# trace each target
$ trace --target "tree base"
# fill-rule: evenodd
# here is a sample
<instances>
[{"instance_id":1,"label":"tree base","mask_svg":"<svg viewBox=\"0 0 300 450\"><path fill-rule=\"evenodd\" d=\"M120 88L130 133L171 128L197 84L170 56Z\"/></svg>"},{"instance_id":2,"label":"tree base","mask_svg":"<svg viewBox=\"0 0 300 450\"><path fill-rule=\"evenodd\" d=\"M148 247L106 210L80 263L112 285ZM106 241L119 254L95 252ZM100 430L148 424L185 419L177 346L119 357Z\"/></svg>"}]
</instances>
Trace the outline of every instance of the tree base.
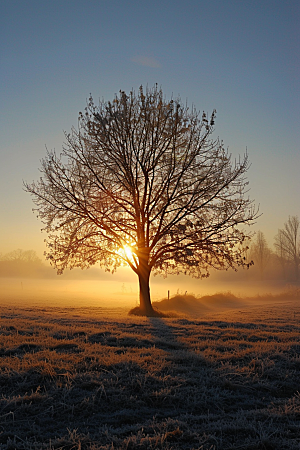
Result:
<instances>
[{"instance_id":1,"label":"tree base","mask_svg":"<svg viewBox=\"0 0 300 450\"><path fill-rule=\"evenodd\" d=\"M159 317L164 318L162 317L167 317L167 315L157 310L153 309L149 311L145 311L147 310L140 308L142 307L136 307L132 309L131 309L128 314L131 315L149 317Z\"/></svg>"}]
</instances>

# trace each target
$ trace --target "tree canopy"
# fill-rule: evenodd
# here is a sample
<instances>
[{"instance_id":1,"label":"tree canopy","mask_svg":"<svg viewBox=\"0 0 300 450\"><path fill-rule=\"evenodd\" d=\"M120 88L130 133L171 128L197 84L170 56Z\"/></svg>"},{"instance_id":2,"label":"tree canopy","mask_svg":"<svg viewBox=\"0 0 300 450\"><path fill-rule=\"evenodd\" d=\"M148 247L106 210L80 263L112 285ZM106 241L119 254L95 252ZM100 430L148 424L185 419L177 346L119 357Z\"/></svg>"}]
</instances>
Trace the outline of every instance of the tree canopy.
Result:
<instances>
[{"instance_id":1,"label":"tree canopy","mask_svg":"<svg viewBox=\"0 0 300 450\"><path fill-rule=\"evenodd\" d=\"M207 277L211 268L226 269L249 265L245 258L246 238L250 236L249 227L257 217L257 211L247 193L248 185L246 175L249 165L247 154L237 160L233 160L221 141L212 137L216 115L216 110L209 116L183 104L180 99L166 100L161 89L155 86L145 90L141 87L137 93L132 91L128 94L122 91L111 102L102 100L96 105L90 96L85 112L79 114L78 129L74 128L66 136L66 142L60 155L51 150L42 162L42 176L38 181L26 185L26 190L32 194L39 216L44 224L47 235L47 256L60 274L67 267L78 267L85 268L98 263L107 270L114 270L124 262L139 276L141 309L148 313L152 312L149 285L150 273L183 273L198 277Z\"/></svg>"}]
</instances>

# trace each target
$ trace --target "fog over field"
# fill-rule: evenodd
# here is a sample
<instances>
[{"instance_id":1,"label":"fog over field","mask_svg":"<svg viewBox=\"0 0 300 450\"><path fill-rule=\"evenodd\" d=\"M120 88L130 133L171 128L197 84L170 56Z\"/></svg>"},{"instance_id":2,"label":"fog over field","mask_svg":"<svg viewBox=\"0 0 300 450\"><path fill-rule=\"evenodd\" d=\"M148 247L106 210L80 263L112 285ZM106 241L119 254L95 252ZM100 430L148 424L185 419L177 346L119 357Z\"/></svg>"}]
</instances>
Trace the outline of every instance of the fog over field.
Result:
<instances>
[{"instance_id":1,"label":"fog over field","mask_svg":"<svg viewBox=\"0 0 300 450\"><path fill-rule=\"evenodd\" d=\"M88 306L98 305L103 306L108 303L112 306L120 306L131 307L138 302L138 279L129 268L120 268L114 275L95 268L84 271L77 269L67 271L61 276L57 275L54 269L48 268L38 278L35 273L12 276L0 276L0 302L33 303L54 302L61 301L65 303L74 302L78 305L82 303ZM234 272L213 272L209 278L200 280L182 275L175 275L164 278L160 276L152 276L150 283L152 301L158 301L168 297L168 290L170 297L179 294L193 294L197 296L210 295L220 292L230 292L238 297L251 297L268 293L277 294L298 285L294 280L271 279L261 280L250 270L241 270L238 274Z\"/></svg>"},{"instance_id":2,"label":"fog over field","mask_svg":"<svg viewBox=\"0 0 300 450\"><path fill-rule=\"evenodd\" d=\"M76 272L69 278L65 276L47 279L43 278L20 278L16 277L0 278L0 301L2 305L54 306L79 307L124 308L124 315L139 302L138 284L135 276L131 276L130 272L121 270L119 276L105 275L103 279L76 279ZM279 294L297 290L298 286L296 283L262 281L253 279L248 282L244 280L236 281L222 279L212 275L211 279L197 280L182 276L171 276L166 279L154 276L151 285L151 296L154 303L164 300L164 309L166 304L169 290L169 299L180 296L192 305L196 298L221 294L229 298L232 296L236 297L233 308L245 305L246 299L250 297L252 302L261 302L267 298L274 299ZM224 308L222 301L217 303L207 298L205 307L203 306L200 316L206 312L215 311L219 308ZM199 304L194 307L199 310Z\"/></svg>"}]
</instances>

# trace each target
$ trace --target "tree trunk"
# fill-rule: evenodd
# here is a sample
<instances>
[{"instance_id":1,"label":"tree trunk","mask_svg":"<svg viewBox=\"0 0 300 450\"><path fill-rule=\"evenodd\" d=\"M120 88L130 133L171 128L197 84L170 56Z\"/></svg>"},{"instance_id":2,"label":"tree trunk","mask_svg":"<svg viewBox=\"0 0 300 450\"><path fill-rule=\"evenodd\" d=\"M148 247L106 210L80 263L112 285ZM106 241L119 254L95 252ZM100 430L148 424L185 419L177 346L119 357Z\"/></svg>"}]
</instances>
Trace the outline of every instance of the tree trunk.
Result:
<instances>
[{"instance_id":1,"label":"tree trunk","mask_svg":"<svg viewBox=\"0 0 300 450\"><path fill-rule=\"evenodd\" d=\"M149 284L150 276L150 270L145 270L145 267L144 270L140 270L140 271L138 275L139 279L140 297L140 309L147 315L151 315L154 311L152 307L150 295L150 288Z\"/></svg>"},{"instance_id":2,"label":"tree trunk","mask_svg":"<svg viewBox=\"0 0 300 450\"><path fill-rule=\"evenodd\" d=\"M148 316L152 316L156 315L151 303L150 290L149 282L150 280L150 275L152 267L149 264L149 248L145 247L140 247L137 254L139 262L137 269L137 273L139 280L139 286L140 290L139 294L140 300L140 304L139 309L142 314Z\"/></svg>"},{"instance_id":3,"label":"tree trunk","mask_svg":"<svg viewBox=\"0 0 300 450\"><path fill-rule=\"evenodd\" d=\"M149 249L145 248L140 248L138 256L139 258L138 273L140 293L140 310L146 315L150 316L154 314L154 311L151 303L149 282L150 278L151 268L148 263L149 257Z\"/></svg>"}]
</instances>

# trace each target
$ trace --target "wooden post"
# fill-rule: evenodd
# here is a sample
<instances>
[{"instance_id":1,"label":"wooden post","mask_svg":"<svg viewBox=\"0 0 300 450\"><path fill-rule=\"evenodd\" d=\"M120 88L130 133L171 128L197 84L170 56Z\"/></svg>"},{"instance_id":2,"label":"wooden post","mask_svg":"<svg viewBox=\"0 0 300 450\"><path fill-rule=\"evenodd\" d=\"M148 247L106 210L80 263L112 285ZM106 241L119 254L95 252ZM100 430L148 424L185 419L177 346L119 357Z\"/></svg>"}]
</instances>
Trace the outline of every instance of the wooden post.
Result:
<instances>
[{"instance_id":1,"label":"wooden post","mask_svg":"<svg viewBox=\"0 0 300 450\"><path fill-rule=\"evenodd\" d=\"M168 289L168 302L170 298L170 291Z\"/></svg>"}]
</instances>

